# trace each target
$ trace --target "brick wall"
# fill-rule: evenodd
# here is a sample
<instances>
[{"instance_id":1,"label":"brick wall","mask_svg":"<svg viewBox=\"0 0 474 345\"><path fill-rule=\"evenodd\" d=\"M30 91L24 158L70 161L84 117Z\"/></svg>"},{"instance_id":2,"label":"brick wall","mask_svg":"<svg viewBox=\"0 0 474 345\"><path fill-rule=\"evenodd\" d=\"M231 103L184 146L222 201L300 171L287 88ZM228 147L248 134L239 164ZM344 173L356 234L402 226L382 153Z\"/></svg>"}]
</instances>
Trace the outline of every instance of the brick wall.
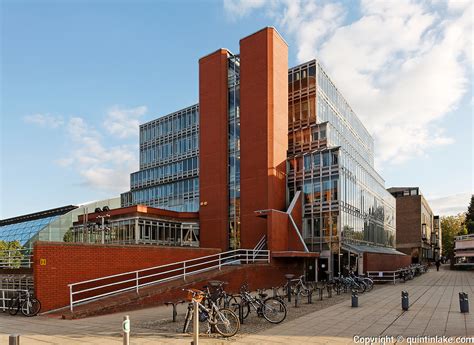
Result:
<instances>
[{"instance_id":1,"label":"brick wall","mask_svg":"<svg viewBox=\"0 0 474 345\"><path fill-rule=\"evenodd\" d=\"M397 249L417 247L421 246L421 196L412 196L398 197L396 200L396 243Z\"/></svg>"},{"instance_id":2,"label":"brick wall","mask_svg":"<svg viewBox=\"0 0 474 345\"><path fill-rule=\"evenodd\" d=\"M133 290L120 295L116 295L108 299L77 306L74 310L74 316L67 312L63 314L65 318L80 318L92 316L152 307L152 306L163 305L163 302L184 300L188 294L182 291L183 288L191 288L202 289L205 284L210 280L217 280L224 281L228 283L225 287L226 293L238 293L240 287L244 282L248 283L251 290L254 291L261 288L270 288L283 285L287 280L283 276L289 272L297 276L303 274L301 261L295 260L288 260L272 259L272 264L256 264L233 266L225 266L222 271L213 271L205 272L189 279L193 281L175 280L159 286L151 286L141 289L138 296Z\"/></svg>"},{"instance_id":3,"label":"brick wall","mask_svg":"<svg viewBox=\"0 0 474 345\"><path fill-rule=\"evenodd\" d=\"M364 272L371 271L394 271L400 268L409 266L411 263L411 256L407 255L380 254L380 253L364 253Z\"/></svg>"},{"instance_id":4,"label":"brick wall","mask_svg":"<svg viewBox=\"0 0 474 345\"><path fill-rule=\"evenodd\" d=\"M145 246L133 245L107 245L77 244L46 242L36 242L34 249L34 277L35 291L42 304L42 311L51 310L69 305L69 291L68 284L100 277L156 266L213 254L220 253L220 249ZM45 265L40 265L42 260Z\"/></svg>"}]
</instances>

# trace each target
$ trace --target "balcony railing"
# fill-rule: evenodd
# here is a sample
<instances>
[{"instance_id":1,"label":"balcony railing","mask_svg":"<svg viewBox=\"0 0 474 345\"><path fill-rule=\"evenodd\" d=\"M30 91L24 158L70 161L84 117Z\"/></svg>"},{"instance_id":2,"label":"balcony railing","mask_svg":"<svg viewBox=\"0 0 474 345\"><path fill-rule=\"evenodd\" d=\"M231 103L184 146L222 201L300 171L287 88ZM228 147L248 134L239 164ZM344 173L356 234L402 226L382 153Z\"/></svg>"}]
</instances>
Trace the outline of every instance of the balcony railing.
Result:
<instances>
[{"instance_id":1,"label":"balcony railing","mask_svg":"<svg viewBox=\"0 0 474 345\"><path fill-rule=\"evenodd\" d=\"M17 249L15 250L0 250L0 269L9 269L30 268L33 261L33 253L31 249Z\"/></svg>"}]
</instances>

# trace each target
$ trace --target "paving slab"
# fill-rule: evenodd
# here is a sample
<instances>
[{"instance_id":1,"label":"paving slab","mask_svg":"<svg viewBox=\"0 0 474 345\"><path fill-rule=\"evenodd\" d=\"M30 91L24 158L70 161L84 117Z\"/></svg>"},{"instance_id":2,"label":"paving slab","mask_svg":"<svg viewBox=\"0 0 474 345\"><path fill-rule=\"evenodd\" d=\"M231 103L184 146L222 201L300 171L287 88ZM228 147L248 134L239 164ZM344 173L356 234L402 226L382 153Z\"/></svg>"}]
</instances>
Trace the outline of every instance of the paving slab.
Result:
<instances>
[{"instance_id":1,"label":"paving slab","mask_svg":"<svg viewBox=\"0 0 474 345\"><path fill-rule=\"evenodd\" d=\"M474 298L474 272L452 271L444 267L438 272L434 270L407 282L394 285L378 286L370 293L359 295L359 308L351 308L349 293L345 301L266 329L256 334L244 334L228 340L215 336L201 336L200 344L227 344L231 343L246 344L348 344L354 342L354 336L376 337L383 336L421 336L425 335L438 336L467 336L474 337L474 314L461 314L459 308L458 293L464 291ZM78 320L61 320L43 316L28 318L19 316L13 317L0 312L0 344L8 344L8 334L21 333L21 345L40 344L122 344L120 330L123 314L114 314ZM129 312L131 323L131 344L189 344L193 338L189 335L177 334L164 334L138 326L148 321L171 316L171 308L156 307L147 309ZM404 312L401 308L401 290L409 291L410 309ZM178 313L184 313L186 306L181 304ZM289 305L289 314L293 308Z\"/></svg>"}]
</instances>

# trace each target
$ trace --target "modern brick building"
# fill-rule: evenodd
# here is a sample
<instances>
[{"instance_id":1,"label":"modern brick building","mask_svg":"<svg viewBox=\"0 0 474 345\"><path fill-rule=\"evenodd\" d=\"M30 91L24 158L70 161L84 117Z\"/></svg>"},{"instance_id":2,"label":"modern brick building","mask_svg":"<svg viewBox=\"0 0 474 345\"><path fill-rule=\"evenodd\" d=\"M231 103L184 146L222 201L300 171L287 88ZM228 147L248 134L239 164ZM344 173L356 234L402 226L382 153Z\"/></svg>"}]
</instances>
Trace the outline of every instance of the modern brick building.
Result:
<instances>
[{"instance_id":1,"label":"modern brick building","mask_svg":"<svg viewBox=\"0 0 474 345\"><path fill-rule=\"evenodd\" d=\"M241 40L239 55L222 48L199 60L199 104L142 125L140 129L140 171L131 175L131 191L122 195L122 207L141 204L179 211L199 211L200 246L226 249L252 248L264 237L269 238L269 210L286 212L293 201L301 204L302 211L290 232L304 249L320 255L319 265L307 263L313 270L309 276L339 273L345 266L364 271L363 254L367 252L400 255L395 249L395 199L385 190L384 181L374 168L374 140L316 59L288 69L288 45L274 28L266 28ZM304 196L294 200L298 190ZM199 146L194 140L199 135ZM163 178L160 168L167 173ZM166 122L170 127L160 128Z\"/></svg>"},{"instance_id":2,"label":"modern brick building","mask_svg":"<svg viewBox=\"0 0 474 345\"><path fill-rule=\"evenodd\" d=\"M140 169L130 175L130 190L121 195L121 207L85 210L75 219L68 235L71 243L38 242L34 244L33 271L36 291L46 310L58 308L108 296L112 293L137 293L140 287L150 287L149 298L141 295L125 300L147 305L182 295L180 284L160 290L159 284L180 278L188 285L191 274L197 285L200 279L216 278L229 280L229 289L237 291L242 281L252 279L252 288L267 288L282 283L286 273L305 274L309 280L328 279L350 268L360 271L392 271L408 265L411 258L395 249L395 198L386 191L383 180L374 169L374 141L319 63L315 60L288 69L288 45L274 28L267 27L240 40L240 53L234 53L221 48L199 60L199 103L144 124L140 126ZM201 272L210 273L205 277L198 277ZM97 310L105 310L101 303Z\"/></svg>"},{"instance_id":3,"label":"modern brick building","mask_svg":"<svg viewBox=\"0 0 474 345\"><path fill-rule=\"evenodd\" d=\"M439 222L439 217L434 215L427 201L422 194L418 187L392 187L387 190L396 198L397 228L397 239L396 246L397 250L411 256L413 264L435 260L440 253L441 229Z\"/></svg>"}]
</instances>

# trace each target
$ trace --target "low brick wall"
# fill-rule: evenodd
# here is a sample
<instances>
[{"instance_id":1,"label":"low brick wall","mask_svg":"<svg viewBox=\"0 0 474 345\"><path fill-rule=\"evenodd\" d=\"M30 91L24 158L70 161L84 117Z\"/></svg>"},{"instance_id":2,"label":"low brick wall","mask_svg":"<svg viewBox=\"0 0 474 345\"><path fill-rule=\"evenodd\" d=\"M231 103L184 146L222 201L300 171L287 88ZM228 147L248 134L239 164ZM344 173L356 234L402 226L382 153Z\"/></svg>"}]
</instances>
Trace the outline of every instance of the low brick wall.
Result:
<instances>
[{"instance_id":1,"label":"low brick wall","mask_svg":"<svg viewBox=\"0 0 474 345\"><path fill-rule=\"evenodd\" d=\"M380 253L370 253L366 252L364 255L364 272L371 271L394 271L400 268L406 267L411 264L411 256L407 255L382 254Z\"/></svg>"},{"instance_id":2,"label":"low brick wall","mask_svg":"<svg viewBox=\"0 0 474 345\"><path fill-rule=\"evenodd\" d=\"M34 278L35 292L42 304L42 312L63 307L69 305L69 291L68 284L126 272L190 259L219 253L221 249L204 248L166 247L135 245L106 245L58 243L52 242L36 242L34 249Z\"/></svg>"}]
</instances>

